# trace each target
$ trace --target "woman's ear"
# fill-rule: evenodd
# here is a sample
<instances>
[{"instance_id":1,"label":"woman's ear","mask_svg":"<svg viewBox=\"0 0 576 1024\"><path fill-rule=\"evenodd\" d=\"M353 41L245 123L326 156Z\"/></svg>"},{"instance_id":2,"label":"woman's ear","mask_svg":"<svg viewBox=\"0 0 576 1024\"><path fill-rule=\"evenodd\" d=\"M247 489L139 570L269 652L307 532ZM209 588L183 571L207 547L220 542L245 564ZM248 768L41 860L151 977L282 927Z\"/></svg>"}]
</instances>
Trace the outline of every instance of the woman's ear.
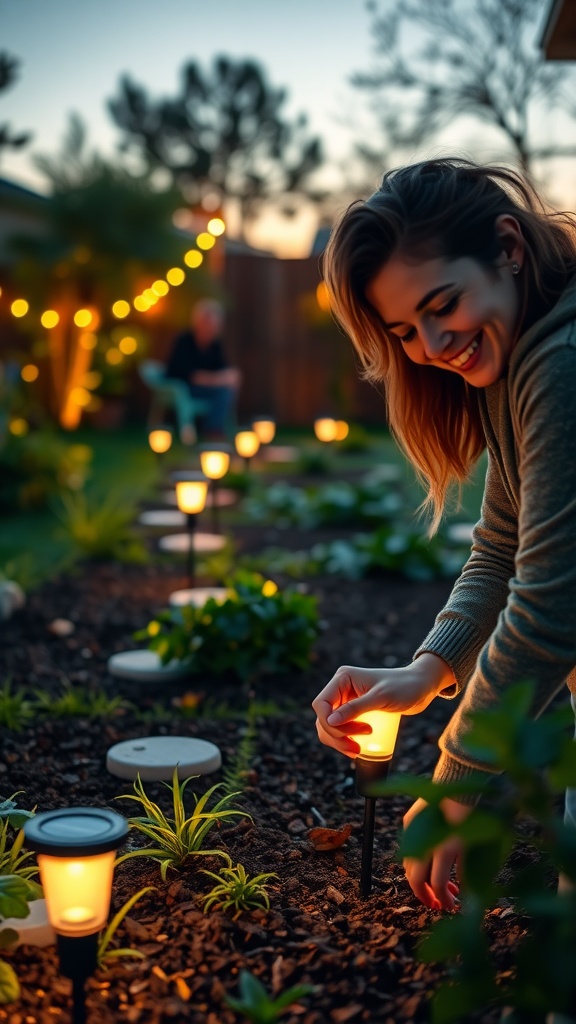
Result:
<instances>
[{"instance_id":1,"label":"woman's ear","mask_svg":"<svg viewBox=\"0 0 576 1024\"><path fill-rule=\"evenodd\" d=\"M497 217L495 225L497 234L501 243L502 253L501 266L508 265L515 265L520 269L523 265L525 254L525 241L520 224L516 218L510 214L502 214Z\"/></svg>"}]
</instances>

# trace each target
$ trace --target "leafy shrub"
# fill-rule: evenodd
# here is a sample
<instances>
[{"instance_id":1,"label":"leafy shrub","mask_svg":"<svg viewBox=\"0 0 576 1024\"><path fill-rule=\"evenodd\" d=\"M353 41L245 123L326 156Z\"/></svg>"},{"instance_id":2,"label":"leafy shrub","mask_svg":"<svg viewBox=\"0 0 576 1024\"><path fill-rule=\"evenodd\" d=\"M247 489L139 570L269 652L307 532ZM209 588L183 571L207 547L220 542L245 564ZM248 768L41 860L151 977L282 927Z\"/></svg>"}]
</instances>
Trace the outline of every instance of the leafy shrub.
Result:
<instances>
[{"instance_id":1,"label":"leafy shrub","mask_svg":"<svg viewBox=\"0 0 576 1024\"><path fill-rule=\"evenodd\" d=\"M487 775L460 782L440 785L418 778L391 779L383 788L383 792L403 793L426 800L428 805L407 829L398 855L423 859L433 847L456 834L464 845L461 912L438 922L421 946L420 957L428 961L446 961L451 969L450 981L440 988L433 1001L433 1021L438 1024L463 1020L467 1014L490 1004L513 1007L510 1023L545 1022L547 1012L569 1013L576 1004L576 977L572 966L576 940L576 830L563 824L556 811L558 796L567 786L576 786L576 746L571 737L574 722L572 713L566 709L551 711L535 722L530 716L535 688L529 684L511 686L496 709L470 715L473 725L466 739L468 749L497 772L506 772L509 784L505 789ZM487 909L503 899L512 900L517 911L531 918L527 934L515 947L512 975L499 984L483 925ZM515 822L520 814L531 817L539 826L536 835L524 839L539 857L510 878L501 870L517 838ZM464 792L488 795L459 826L446 823L439 804L446 797L456 798ZM572 890L558 894L546 888L550 871L563 872L572 884Z\"/></svg>"},{"instance_id":2,"label":"leafy shrub","mask_svg":"<svg viewBox=\"0 0 576 1024\"><path fill-rule=\"evenodd\" d=\"M63 493L60 497L60 506L54 509L63 526L63 532L70 538L81 555L90 558L112 558L120 561L142 563L146 561L148 556L145 548L131 527L136 517L136 506L133 500L119 494L102 498L95 495L88 497L85 492L73 493Z\"/></svg>"},{"instance_id":3,"label":"leafy shrub","mask_svg":"<svg viewBox=\"0 0 576 1024\"><path fill-rule=\"evenodd\" d=\"M217 884L213 888L203 899L203 908L205 913L213 906L223 911L234 910L234 921L238 918L242 912L255 909L270 910L270 905L267 882L270 878L278 878L277 873L267 872L250 877L243 866L238 862L234 868L229 857L227 865L219 869L218 873L202 869L202 873L215 880Z\"/></svg>"},{"instance_id":4,"label":"leafy shrub","mask_svg":"<svg viewBox=\"0 0 576 1024\"><path fill-rule=\"evenodd\" d=\"M0 450L0 509L17 509L42 508L50 497L66 489L75 490L82 486L88 473L92 452L88 446L76 444L72 445L66 444L56 435L48 431L34 431L23 436L9 437L6 443Z\"/></svg>"},{"instance_id":5,"label":"leafy shrub","mask_svg":"<svg viewBox=\"0 0 576 1024\"><path fill-rule=\"evenodd\" d=\"M318 632L317 598L288 589L281 591L270 581L257 574L241 572L229 582L230 596L224 601L209 600L200 608L186 606L161 613L146 629L136 634L136 639L147 639L150 648L158 653L165 664L173 659L188 661L191 671L215 674L233 672L242 680L264 672L281 672L306 667L309 662L312 644Z\"/></svg>"}]
</instances>

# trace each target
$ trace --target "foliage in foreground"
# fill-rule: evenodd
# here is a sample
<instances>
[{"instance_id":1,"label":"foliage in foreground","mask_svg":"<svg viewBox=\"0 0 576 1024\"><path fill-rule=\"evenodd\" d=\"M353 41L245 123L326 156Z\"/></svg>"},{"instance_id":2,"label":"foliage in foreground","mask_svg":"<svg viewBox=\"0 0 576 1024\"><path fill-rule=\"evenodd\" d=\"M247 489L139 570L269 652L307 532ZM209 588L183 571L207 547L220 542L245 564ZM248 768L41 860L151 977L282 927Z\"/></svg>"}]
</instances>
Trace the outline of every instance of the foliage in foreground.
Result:
<instances>
[{"instance_id":1,"label":"foliage in foreground","mask_svg":"<svg viewBox=\"0 0 576 1024\"><path fill-rule=\"evenodd\" d=\"M43 508L50 498L59 493L70 492L82 486L88 474L92 451L88 446L77 444L70 445L61 440L54 431L46 430L37 430L18 437L10 435L5 445L0 447L0 508L8 510Z\"/></svg>"},{"instance_id":2,"label":"foliage in foreground","mask_svg":"<svg viewBox=\"0 0 576 1024\"><path fill-rule=\"evenodd\" d=\"M238 863L234 867L229 856L227 865L219 869L218 873L202 869L202 873L215 880L217 884L213 888L203 899L203 908L205 913L213 906L223 911L234 910L233 920L236 920L243 911L258 909L268 911L270 907L267 882L272 878L278 878L277 874L273 872L261 873L255 876L250 877L242 864Z\"/></svg>"},{"instance_id":3,"label":"foliage in foreground","mask_svg":"<svg viewBox=\"0 0 576 1024\"><path fill-rule=\"evenodd\" d=\"M160 864L161 877L165 882L168 868L180 869L190 857L198 855L228 857L221 849L203 849L204 842L209 831L216 825L234 816L250 817L245 812L230 807L231 800L238 794L225 793L208 811L208 804L216 792L222 788L222 783L217 783L201 796L193 793L194 806L191 814L187 816L184 804L184 792L188 784L195 776L190 777L179 784L177 766L173 772L172 784L163 783L172 793L173 817L167 816L146 793L139 775L134 784L135 793L116 798L136 801L141 805L145 813L141 816L129 818L129 825L152 841L152 846L124 853L116 861L117 865L129 859L140 856L150 857Z\"/></svg>"},{"instance_id":4,"label":"foliage in foreground","mask_svg":"<svg viewBox=\"0 0 576 1024\"><path fill-rule=\"evenodd\" d=\"M466 742L471 753L498 772L505 772L510 786L504 788L490 776L441 785L417 778L390 779L382 791L424 798L428 805L407 829L400 848L400 857L422 858L452 834L458 836L464 844L461 912L439 921L421 946L422 960L448 962L452 979L438 990L433 1003L433 1024L461 1021L469 1012L491 1005L513 1007L510 1024L544 1024L547 1012L569 1013L576 1004L576 978L572 964L576 942L576 830L565 825L556 812L558 795L568 786L576 787L576 746L572 738L574 720L570 709L553 710L535 721L529 718L535 692L532 684L520 684L510 688L497 709L476 713ZM512 977L499 985L484 928L485 911L502 899L512 900L518 913L527 915L531 921L526 937L515 947ZM539 857L508 880L501 872L516 839L515 823L520 814L537 822L538 834L521 840L531 845ZM446 823L440 805L445 796L456 799L462 794L485 794L485 798L458 827ZM550 871L564 873L575 888L560 895L546 887Z\"/></svg>"},{"instance_id":5,"label":"foliage in foreground","mask_svg":"<svg viewBox=\"0 0 576 1024\"><path fill-rule=\"evenodd\" d=\"M62 524L62 531L73 543L80 556L95 559L110 558L123 562L144 563L148 557L145 547L133 531L132 525L136 518L136 505L133 499L120 494L113 494L102 497L95 495L88 496L85 492L71 493L64 492L60 496L60 505L55 507L55 511Z\"/></svg>"},{"instance_id":6,"label":"foliage in foreground","mask_svg":"<svg viewBox=\"0 0 576 1024\"><path fill-rule=\"evenodd\" d=\"M135 904L147 893L155 889L151 886L147 886L132 895L117 912L99 937L97 951L97 961L100 968L106 970L108 963L120 958L129 957L139 959L144 959L146 954L130 947L122 947L110 948L111 942L119 926Z\"/></svg>"},{"instance_id":7,"label":"foliage in foreground","mask_svg":"<svg viewBox=\"0 0 576 1024\"><path fill-rule=\"evenodd\" d=\"M314 992L314 987L309 985L300 985L291 987L275 998L270 997L261 982L245 970L241 970L239 979L240 999L226 997L225 1001L233 1010L243 1014L246 1019L254 1024L274 1024L285 1011L300 999Z\"/></svg>"},{"instance_id":8,"label":"foliage in foreground","mask_svg":"<svg viewBox=\"0 0 576 1024\"><path fill-rule=\"evenodd\" d=\"M0 836L0 950L10 948L17 940L17 934L12 928L2 928L2 921L11 918L25 918L29 913L29 903L43 894L40 887L32 880L32 876L37 873L37 868L23 864L30 855L22 852L23 835L22 824L31 817L33 813L18 808L14 800L16 793L9 798L0 802L0 820L3 824ZM20 994L20 986L13 968L6 961L0 960L0 1005L12 1002L18 999ZM14 842L9 844L8 828L20 829Z\"/></svg>"},{"instance_id":9,"label":"foliage in foreground","mask_svg":"<svg viewBox=\"0 0 576 1024\"><path fill-rule=\"evenodd\" d=\"M189 662L190 671L212 675L230 672L244 680L266 672L276 673L305 668L309 664L311 648L318 631L317 598L289 589L280 591L275 584L259 575L243 571L229 582L229 596L223 601L209 600L200 608L186 606L161 613L146 629L135 634L137 639L147 639L150 649L157 651L164 665L173 659Z\"/></svg>"},{"instance_id":10,"label":"foliage in foreground","mask_svg":"<svg viewBox=\"0 0 576 1024\"><path fill-rule=\"evenodd\" d=\"M7 678L0 687L0 728L9 729L18 733L40 715L48 715L53 718L64 718L83 717L90 718L107 717L115 714L122 708L129 706L129 702L118 696L110 697L102 689L92 690L66 683L60 693L53 696L44 691L36 690L33 698L23 687L13 688L11 679Z\"/></svg>"}]
</instances>

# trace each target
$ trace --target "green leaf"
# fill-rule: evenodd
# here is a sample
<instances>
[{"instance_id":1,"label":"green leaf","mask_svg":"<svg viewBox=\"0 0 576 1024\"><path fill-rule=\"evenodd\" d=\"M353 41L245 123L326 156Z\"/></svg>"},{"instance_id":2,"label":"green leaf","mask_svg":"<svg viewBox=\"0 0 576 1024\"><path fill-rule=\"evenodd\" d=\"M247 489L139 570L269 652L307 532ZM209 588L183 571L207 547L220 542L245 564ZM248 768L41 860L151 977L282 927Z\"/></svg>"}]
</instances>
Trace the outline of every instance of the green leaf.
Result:
<instances>
[{"instance_id":1,"label":"green leaf","mask_svg":"<svg viewBox=\"0 0 576 1024\"><path fill-rule=\"evenodd\" d=\"M26 880L16 875L8 875L4 876L0 876L0 916L6 918L14 917L19 918L25 918L29 913L29 908L28 903L30 896L30 885Z\"/></svg>"},{"instance_id":2,"label":"green leaf","mask_svg":"<svg viewBox=\"0 0 576 1024\"><path fill-rule=\"evenodd\" d=\"M7 1004L19 1000L21 989L17 977L12 967L4 961L0 960L0 1004Z\"/></svg>"},{"instance_id":3,"label":"green leaf","mask_svg":"<svg viewBox=\"0 0 576 1024\"><path fill-rule=\"evenodd\" d=\"M15 945L18 940L18 932L11 928L3 928L0 923L0 949L7 949Z\"/></svg>"}]
</instances>

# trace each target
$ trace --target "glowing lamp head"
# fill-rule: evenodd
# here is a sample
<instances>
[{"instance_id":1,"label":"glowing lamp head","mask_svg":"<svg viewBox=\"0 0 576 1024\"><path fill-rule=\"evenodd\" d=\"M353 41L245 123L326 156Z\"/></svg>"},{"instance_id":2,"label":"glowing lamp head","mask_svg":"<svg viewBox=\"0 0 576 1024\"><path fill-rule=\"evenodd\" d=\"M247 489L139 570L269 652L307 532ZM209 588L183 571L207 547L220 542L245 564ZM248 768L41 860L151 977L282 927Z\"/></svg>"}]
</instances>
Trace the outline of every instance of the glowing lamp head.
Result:
<instances>
[{"instance_id":1,"label":"glowing lamp head","mask_svg":"<svg viewBox=\"0 0 576 1024\"><path fill-rule=\"evenodd\" d=\"M206 502L208 483L208 479L203 473L195 471L180 474L175 477L176 495L178 507L181 511L189 515L194 515L203 511Z\"/></svg>"},{"instance_id":2,"label":"glowing lamp head","mask_svg":"<svg viewBox=\"0 0 576 1024\"><path fill-rule=\"evenodd\" d=\"M25 823L26 846L36 851L49 920L57 934L72 937L88 936L98 932L105 926L109 912L115 854L128 833L128 822L120 814L103 808L78 807L40 813Z\"/></svg>"},{"instance_id":3,"label":"glowing lamp head","mask_svg":"<svg viewBox=\"0 0 576 1024\"><path fill-rule=\"evenodd\" d=\"M244 429L237 432L235 436L235 445L238 455L244 458L248 459L255 455L259 449L260 445L260 440L254 429Z\"/></svg>"},{"instance_id":4,"label":"glowing lamp head","mask_svg":"<svg viewBox=\"0 0 576 1024\"><path fill-rule=\"evenodd\" d=\"M210 480L219 480L227 473L230 463L231 449L229 445L223 444L206 445L200 449L200 462L202 471Z\"/></svg>"},{"instance_id":5,"label":"glowing lamp head","mask_svg":"<svg viewBox=\"0 0 576 1024\"><path fill-rule=\"evenodd\" d=\"M169 450L172 444L172 431L168 428L155 428L150 431L148 435L149 444L152 450L153 451L158 454L162 454Z\"/></svg>"},{"instance_id":6,"label":"glowing lamp head","mask_svg":"<svg viewBox=\"0 0 576 1024\"><path fill-rule=\"evenodd\" d=\"M360 757L367 760L378 761L389 761L393 755L401 717L401 713L388 712L381 710L374 710L358 715L355 721L366 723L371 726L372 732L368 734L355 734L354 739L360 746Z\"/></svg>"},{"instance_id":7,"label":"glowing lamp head","mask_svg":"<svg viewBox=\"0 0 576 1024\"><path fill-rule=\"evenodd\" d=\"M274 420L269 417L260 417L253 420L252 426L259 439L261 444L269 444L274 438L276 430L276 425Z\"/></svg>"},{"instance_id":8,"label":"glowing lamp head","mask_svg":"<svg viewBox=\"0 0 576 1024\"><path fill-rule=\"evenodd\" d=\"M349 424L344 420L336 420L335 441L343 441L348 436L349 432Z\"/></svg>"},{"instance_id":9,"label":"glowing lamp head","mask_svg":"<svg viewBox=\"0 0 576 1024\"><path fill-rule=\"evenodd\" d=\"M318 440L324 442L331 442L335 440L337 435L337 421L330 417L320 417L315 420L314 425L315 434Z\"/></svg>"}]
</instances>

